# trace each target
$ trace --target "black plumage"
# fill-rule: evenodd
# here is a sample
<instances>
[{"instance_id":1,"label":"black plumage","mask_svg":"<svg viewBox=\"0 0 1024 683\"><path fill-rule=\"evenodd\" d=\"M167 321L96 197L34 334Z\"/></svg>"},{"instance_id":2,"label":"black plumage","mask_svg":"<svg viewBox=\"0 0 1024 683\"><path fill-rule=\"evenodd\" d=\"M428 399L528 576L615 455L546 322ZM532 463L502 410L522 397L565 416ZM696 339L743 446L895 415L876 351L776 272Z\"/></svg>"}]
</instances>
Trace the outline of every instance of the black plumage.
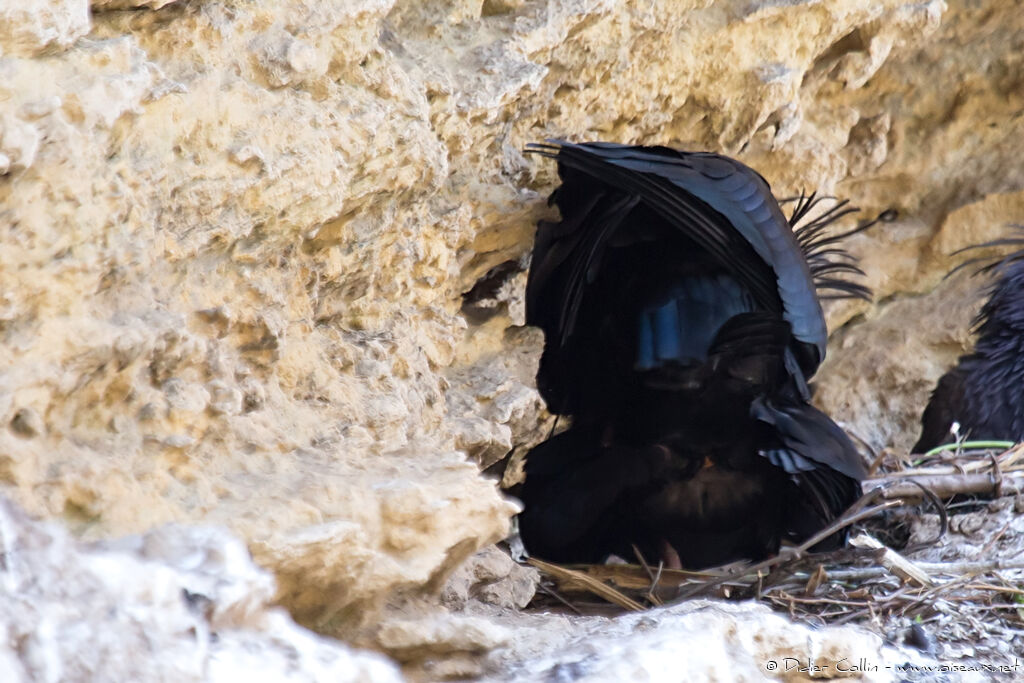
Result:
<instances>
[{"instance_id":1,"label":"black plumage","mask_svg":"<svg viewBox=\"0 0 1024 683\"><path fill-rule=\"evenodd\" d=\"M958 434L971 440L991 440L1024 441L1024 234L968 248L1015 246L1016 250L1007 256L990 262L978 271L995 277L988 291L988 298L974 322L978 336L973 353L959 357L957 365L940 378L922 415L922 432L912 451L922 453L956 439L950 428L956 422ZM957 268L975 264L978 260L971 260Z\"/></svg>"},{"instance_id":2,"label":"black plumage","mask_svg":"<svg viewBox=\"0 0 1024 683\"><path fill-rule=\"evenodd\" d=\"M842 277L857 269L825 228L850 210L842 203L794 232L763 178L740 162L719 155L613 144L553 142L531 150L557 160L561 184L552 196L562 221L539 223L526 292L527 322L542 328L547 338L536 382L551 411L572 418L572 427L536 447L527 457L520 530L528 552L554 561L600 561L612 553L631 557L634 543L645 555L692 568L743 558L757 559L776 552L783 538L798 542L821 530L859 496L864 466L849 439L828 417L810 405L807 383L824 357L827 334L818 289L842 296L867 297L867 289ZM817 201L813 196L800 199L791 220L802 221ZM842 542L838 535L823 543L826 548Z\"/></svg>"}]
</instances>

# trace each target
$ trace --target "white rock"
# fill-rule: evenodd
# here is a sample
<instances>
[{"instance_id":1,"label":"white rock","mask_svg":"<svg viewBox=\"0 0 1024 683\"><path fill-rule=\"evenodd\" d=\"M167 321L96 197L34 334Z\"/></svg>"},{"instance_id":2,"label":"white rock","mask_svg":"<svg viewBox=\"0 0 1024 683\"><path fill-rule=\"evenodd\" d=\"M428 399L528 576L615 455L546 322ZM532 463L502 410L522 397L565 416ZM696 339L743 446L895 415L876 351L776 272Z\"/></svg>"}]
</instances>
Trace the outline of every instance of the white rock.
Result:
<instances>
[{"instance_id":1,"label":"white rock","mask_svg":"<svg viewBox=\"0 0 1024 683\"><path fill-rule=\"evenodd\" d=\"M0 0L0 55L35 56L45 52L67 49L80 37L86 34L90 28L89 0Z\"/></svg>"},{"instance_id":2,"label":"white rock","mask_svg":"<svg viewBox=\"0 0 1024 683\"><path fill-rule=\"evenodd\" d=\"M491 654L485 680L565 680L610 683L620 681L649 682L739 680L805 680L799 669L819 667L814 678L846 678L852 674L864 681L890 681L900 678L894 667L909 662L917 664L934 663L915 652L886 647L878 635L853 626L813 628L793 623L761 605L697 600L675 606L624 615L617 618L534 616L520 624L512 644Z\"/></svg>"},{"instance_id":3,"label":"white rock","mask_svg":"<svg viewBox=\"0 0 1024 683\"><path fill-rule=\"evenodd\" d=\"M144 535L87 546L74 543L66 532L52 524L34 522L7 500L0 500L0 539L3 562L0 572L0 659L0 678L6 683L65 681L257 681L389 682L403 680L396 667L379 655L359 652L298 627L280 609L271 606L275 590L273 577L253 563L243 543L222 529L168 525Z\"/></svg>"}]
</instances>

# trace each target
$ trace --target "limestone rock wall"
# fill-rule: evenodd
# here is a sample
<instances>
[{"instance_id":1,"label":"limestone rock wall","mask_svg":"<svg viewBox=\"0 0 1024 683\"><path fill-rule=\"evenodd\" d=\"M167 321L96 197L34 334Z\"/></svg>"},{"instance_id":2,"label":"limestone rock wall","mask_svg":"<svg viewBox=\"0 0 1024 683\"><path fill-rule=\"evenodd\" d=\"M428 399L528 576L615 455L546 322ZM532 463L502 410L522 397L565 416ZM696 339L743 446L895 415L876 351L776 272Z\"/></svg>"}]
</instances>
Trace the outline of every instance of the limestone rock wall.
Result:
<instances>
[{"instance_id":1,"label":"limestone rock wall","mask_svg":"<svg viewBox=\"0 0 1024 683\"><path fill-rule=\"evenodd\" d=\"M49 5L53 25L37 30L45 14L10 14L19 40L4 41L0 83L0 240L0 472L8 492L33 513L59 516L86 537L140 531L168 520L222 522L246 537L260 562L278 572L282 600L305 622L327 628L356 622L390 594L434 584L475 549L502 537L514 508L460 451L446 425L448 371L466 328L459 312L459 250L472 239L472 210L439 190L448 183L449 159L442 141L431 131L425 96L378 44L390 3L174 3L158 11L92 9L91 26L74 24L72 3ZM494 401L511 392L523 411L537 402L522 384L498 379Z\"/></svg>"},{"instance_id":2,"label":"limestone rock wall","mask_svg":"<svg viewBox=\"0 0 1024 683\"><path fill-rule=\"evenodd\" d=\"M555 175L551 163L523 157L524 144L549 137L671 144L733 153L765 174L781 197L809 188L852 198L870 217L887 210L893 219L855 240L878 303L830 306L829 319L840 330L817 391L823 405L874 445L907 445L929 386L968 341L972 283L935 291L957 247L999 234L1007 221L1024 222L1024 19L1014 4L995 0L644 1L586 0L327 0L191 1L37 0L0 4L0 478L4 491L31 512L59 518L86 538L139 532L168 520L222 523L246 538L258 561L278 574L279 598L306 624L344 633L392 597L438 589L445 575L473 551L504 535L515 507L476 473L509 449L537 438L544 413L531 383L539 337L522 329L522 261Z\"/></svg>"}]
</instances>

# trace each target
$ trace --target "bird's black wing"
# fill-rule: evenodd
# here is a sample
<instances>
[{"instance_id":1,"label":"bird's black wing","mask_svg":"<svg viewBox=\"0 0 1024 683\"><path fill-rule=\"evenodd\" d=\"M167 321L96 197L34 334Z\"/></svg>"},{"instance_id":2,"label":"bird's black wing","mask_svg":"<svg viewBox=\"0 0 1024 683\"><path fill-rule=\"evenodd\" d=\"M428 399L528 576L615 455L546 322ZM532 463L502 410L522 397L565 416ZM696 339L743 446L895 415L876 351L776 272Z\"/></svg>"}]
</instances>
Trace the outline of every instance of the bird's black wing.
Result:
<instances>
[{"instance_id":1,"label":"bird's black wing","mask_svg":"<svg viewBox=\"0 0 1024 683\"><path fill-rule=\"evenodd\" d=\"M532 150L558 159L560 169L571 168L590 176L598 184L636 197L710 255L721 267L729 270L748 288L762 309L780 311L791 324L794 337L803 345L797 356L807 375L811 375L824 356L827 332L810 269L790 226L762 177L742 163L714 154L680 152L662 147L636 147L597 143L577 144L559 141L532 146ZM564 211L561 196L555 199Z\"/></svg>"},{"instance_id":2,"label":"bird's black wing","mask_svg":"<svg viewBox=\"0 0 1024 683\"><path fill-rule=\"evenodd\" d=\"M867 476L862 459L847 434L826 415L807 403L758 399L751 404L751 413L753 417L771 428L778 441L776 447L763 449L760 453L774 465L784 470L797 485L804 497L792 503L798 511L793 514L790 532L796 538L806 538L837 517L861 495L860 481Z\"/></svg>"},{"instance_id":3,"label":"bird's black wing","mask_svg":"<svg viewBox=\"0 0 1024 683\"><path fill-rule=\"evenodd\" d=\"M527 323L543 328L555 343L562 346L574 330L586 285L593 281L602 250L639 198L598 188L563 208L564 219L560 223L542 222L538 228L526 292ZM569 193L563 189L575 189L575 183L559 189L563 198Z\"/></svg>"}]
</instances>

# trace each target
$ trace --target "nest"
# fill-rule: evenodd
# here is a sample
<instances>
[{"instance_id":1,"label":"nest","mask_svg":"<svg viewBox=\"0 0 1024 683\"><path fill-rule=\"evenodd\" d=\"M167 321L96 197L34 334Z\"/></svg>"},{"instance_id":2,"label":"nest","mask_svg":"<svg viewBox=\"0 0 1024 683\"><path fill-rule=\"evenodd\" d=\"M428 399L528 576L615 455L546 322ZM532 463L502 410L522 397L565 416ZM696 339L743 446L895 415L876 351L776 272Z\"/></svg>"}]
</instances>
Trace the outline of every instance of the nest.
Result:
<instances>
[{"instance_id":1,"label":"nest","mask_svg":"<svg viewBox=\"0 0 1024 683\"><path fill-rule=\"evenodd\" d=\"M633 562L562 566L531 558L529 562L548 577L540 590L548 606L558 604L579 614L635 611L697 597L760 601L797 619L822 624L861 623L894 640L905 641L938 656L937 645L944 645L943 657L980 657L990 648L989 656L1008 655L1011 645L1024 644L1024 534L1010 528L1024 507L1024 446L995 442L970 442L941 447L923 456L897 457L887 452L875 458L863 488L867 492L840 520L799 546L783 548L778 555L758 563L741 562L696 572L670 569L647 562L638 552ZM960 546L946 538L950 520L965 510L978 509L997 523L978 546ZM848 527L850 534L849 546L829 553L811 553L807 550L823 538ZM927 561L939 546L946 561ZM932 529L931 539L917 538L924 527ZM900 528L915 524L915 533L899 533ZM1005 513L1006 524L994 516ZM934 523L919 524L926 517Z\"/></svg>"}]
</instances>

